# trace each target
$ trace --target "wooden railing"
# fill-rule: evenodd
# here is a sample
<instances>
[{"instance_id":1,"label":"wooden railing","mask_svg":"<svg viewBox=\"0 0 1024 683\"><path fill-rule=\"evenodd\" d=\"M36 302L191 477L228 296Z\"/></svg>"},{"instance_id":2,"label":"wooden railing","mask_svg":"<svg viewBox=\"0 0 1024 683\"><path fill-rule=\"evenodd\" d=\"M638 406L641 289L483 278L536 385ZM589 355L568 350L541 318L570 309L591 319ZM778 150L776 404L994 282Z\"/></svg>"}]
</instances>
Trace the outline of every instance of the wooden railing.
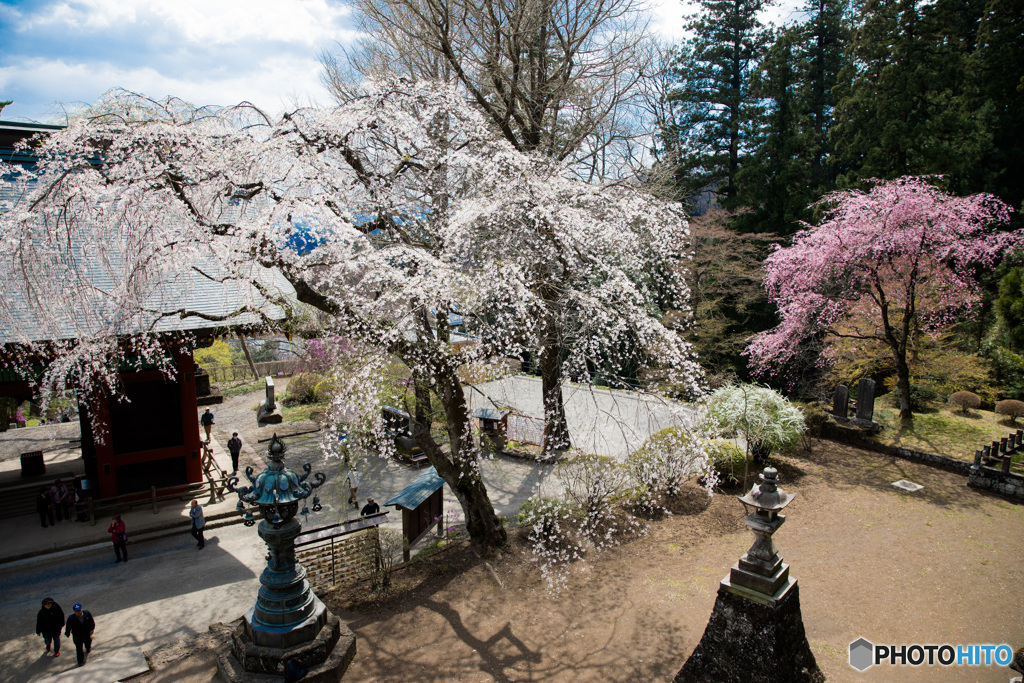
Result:
<instances>
[{"instance_id":1,"label":"wooden railing","mask_svg":"<svg viewBox=\"0 0 1024 683\"><path fill-rule=\"evenodd\" d=\"M203 368L214 382L253 379L251 368L246 364L241 365L213 366ZM293 360L260 362L254 364L256 368L259 378L267 376L292 375L299 361Z\"/></svg>"}]
</instances>

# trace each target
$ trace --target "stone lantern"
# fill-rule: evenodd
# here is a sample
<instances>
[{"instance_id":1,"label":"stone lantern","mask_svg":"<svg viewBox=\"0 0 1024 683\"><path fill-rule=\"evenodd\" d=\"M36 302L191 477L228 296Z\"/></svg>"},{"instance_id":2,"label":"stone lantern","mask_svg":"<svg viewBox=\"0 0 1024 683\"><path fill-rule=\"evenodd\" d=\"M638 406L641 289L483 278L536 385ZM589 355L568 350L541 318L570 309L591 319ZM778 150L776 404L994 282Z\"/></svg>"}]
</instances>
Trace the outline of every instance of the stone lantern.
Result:
<instances>
[{"instance_id":1,"label":"stone lantern","mask_svg":"<svg viewBox=\"0 0 1024 683\"><path fill-rule=\"evenodd\" d=\"M789 575L789 566L783 563L771 537L786 521L781 511L793 500L793 496L778 488L778 472L769 466L759 476L759 480L746 495L738 498L748 512L745 523L755 536L755 542L721 581L715 605L702 638L675 678L675 683L695 683L707 681L784 681L796 683L820 683L824 679L807 640L802 620L797 581Z\"/></svg>"},{"instance_id":2,"label":"stone lantern","mask_svg":"<svg viewBox=\"0 0 1024 683\"><path fill-rule=\"evenodd\" d=\"M768 467L759 476L759 480L746 495L738 498L748 512L745 523L755 536L754 543L732 568L729 575L722 583L732 592L762 603L774 606L780 602L795 583L789 579L789 566L783 563L771 536L785 523L785 516L780 512L796 497L778 488L778 474L776 469Z\"/></svg>"},{"instance_id":3,"label":"stone lantern","mask_svg":"<svg viewBox=\"0 0 1024 683\"><path fill-rule=\"evenodd\" d=\"M218 657L221 672L229 681L244 681L256 674L283 674L286 662L294 658L309 672L304 681L339 681L355 653L354 636L327 608L311 590L304 567L296 561L294 541L301 531L301 525L296 517L301 503L325 482L325 475L317 472L310 483L311 465L305 464L301 476L285 466L283 460L287 447L275 434L268 448L269 466L254 478L252 466L247 468L245 474L252 486L238 487L238 477L228 479L228 488L239 496L238 510L243 513L247 526L256 523L255 508L261 519L257 532L267 545L267 565L260 577L261 586L255 604L233 629L231 651ZM319 503L314 496L314 508Z\"/></svg>"}]
</instances>

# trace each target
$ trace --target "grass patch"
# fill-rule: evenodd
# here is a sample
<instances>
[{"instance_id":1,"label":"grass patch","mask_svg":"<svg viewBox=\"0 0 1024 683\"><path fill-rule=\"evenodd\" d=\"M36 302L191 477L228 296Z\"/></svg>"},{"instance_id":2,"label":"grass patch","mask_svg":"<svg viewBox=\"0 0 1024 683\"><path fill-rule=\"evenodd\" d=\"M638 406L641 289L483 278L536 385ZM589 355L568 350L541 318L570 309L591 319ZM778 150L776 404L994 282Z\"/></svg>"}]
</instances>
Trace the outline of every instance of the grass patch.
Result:
<instances>
[{"instance_id":1,"label":"grass patch","mask_svg":"<svg viewBox=\"0 0 1024 683\"><path fill-rule=\"evenodd\" d=\"M957 409L944 407L933 413L914 413L912 425L904 428L900 423L898 410L884 407L876 407L875 420L884 426L884 430L873 438L886 445L905 448L973 462L975 451L995 440L1006 437L1012 431L1017 431L1014 426L1005 424L1006 418L991 411L973 410L966 416L959 414ZM1014 454L1012 470L1024 473L1024 451Z\"/></svg>"},{"instance_id":2,"label":"grass patch","mask_svg":"<svg viewBox=\"0 0 1024 683\"><path fill-rule=\"evenodd\" d=\"M224 397L228 398L257 391L261 391L265 389L265 380L245 380L241 381L237 381L218 383L216 385Z\"/></svg>"},{"instance_id":3,"label":"grass patch","mask_svg":"<svg viewBox=\"0 0 1024 683\"><path fill-rule=\"evenodd\" d=\"M281 409L284 421L289 422L311 421L318 422L324 417L327 406L327 403L317 402L306 404L300 404L292 406L285 405L282 401L277 404Z\"/></svg>"}]
</instances>

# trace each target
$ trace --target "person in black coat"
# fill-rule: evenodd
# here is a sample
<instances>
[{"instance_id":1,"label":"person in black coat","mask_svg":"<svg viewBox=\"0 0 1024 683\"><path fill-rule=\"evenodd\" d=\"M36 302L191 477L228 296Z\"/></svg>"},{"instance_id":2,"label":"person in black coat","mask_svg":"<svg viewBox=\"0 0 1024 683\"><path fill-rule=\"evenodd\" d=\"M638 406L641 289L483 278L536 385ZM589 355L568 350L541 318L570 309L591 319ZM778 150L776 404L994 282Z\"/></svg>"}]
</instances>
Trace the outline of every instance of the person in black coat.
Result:
<instances>
[{"instance_id":1,"label":"person in black coat","mask_svg":"<svg viewBox=\"0 0 1024 683\"><path fill-rule=\"evenodd\" d=\"M362 517L364 517L380 513L380 508L378 504L376 504L373 498L369 498L367 504L362 508L360 513Z\"/></svg>"},{"instance_id":2,"label":"person in black coat","mask_svg":"<svg viewBox=\"0 0 1024 683\"><path fill-rule=\"evenodd\" d=\"M54 511L49 492L46 487L41 487L38 495L36 499L36 505L42 528L55 525Z\"/></svg>"},{"instance_id":3,"label":"person in black coat","mask_svg":"<svg viewBox=\"0 0 1024 683\"><path fill-rule=\"evenodd\" d=\"M55 658L60 656L60 634L65 625L64 614L60 606L50 597L42 599L42 606L37 615L36 633L44 638L45 652L50 652L52 643Z\"/></svg>"},{"instance_id":4,"label":"person in black coat","mask_svg":"<svg viewBox=\"0 0 1024 683\"><path fill-rule=\"evenodd\" d=\"M91 651L92 638L95 627L95 622L90 612L82 609L82 604L75 604L73 608L74 612L67 619L65 631L65 636L70 636L75 644L78 666L83 666L86 660L86 654Z\"/></svg>"}]
</instances>

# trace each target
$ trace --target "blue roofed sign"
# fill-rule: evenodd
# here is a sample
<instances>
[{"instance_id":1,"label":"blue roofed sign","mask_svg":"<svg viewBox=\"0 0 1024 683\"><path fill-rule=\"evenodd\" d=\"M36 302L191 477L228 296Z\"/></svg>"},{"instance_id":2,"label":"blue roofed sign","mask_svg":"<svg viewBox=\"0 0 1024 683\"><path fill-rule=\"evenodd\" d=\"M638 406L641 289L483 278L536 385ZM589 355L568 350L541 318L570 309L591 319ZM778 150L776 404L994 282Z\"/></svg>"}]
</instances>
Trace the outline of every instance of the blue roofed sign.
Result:
<instances>
[{"instance_id":1,"label":"blue roofed sign","mask_svg":"<svg viewBox=\"0 0 1024 683\"><path fill-rule=\"evenodd\" d=\"M385 506L395 506L402 509L413 510L417 508L444 485L444 480L438 476L435 468L432 466L411 484L405 488L396 496L386 502Z\"/></svg>"}]
</instances>

